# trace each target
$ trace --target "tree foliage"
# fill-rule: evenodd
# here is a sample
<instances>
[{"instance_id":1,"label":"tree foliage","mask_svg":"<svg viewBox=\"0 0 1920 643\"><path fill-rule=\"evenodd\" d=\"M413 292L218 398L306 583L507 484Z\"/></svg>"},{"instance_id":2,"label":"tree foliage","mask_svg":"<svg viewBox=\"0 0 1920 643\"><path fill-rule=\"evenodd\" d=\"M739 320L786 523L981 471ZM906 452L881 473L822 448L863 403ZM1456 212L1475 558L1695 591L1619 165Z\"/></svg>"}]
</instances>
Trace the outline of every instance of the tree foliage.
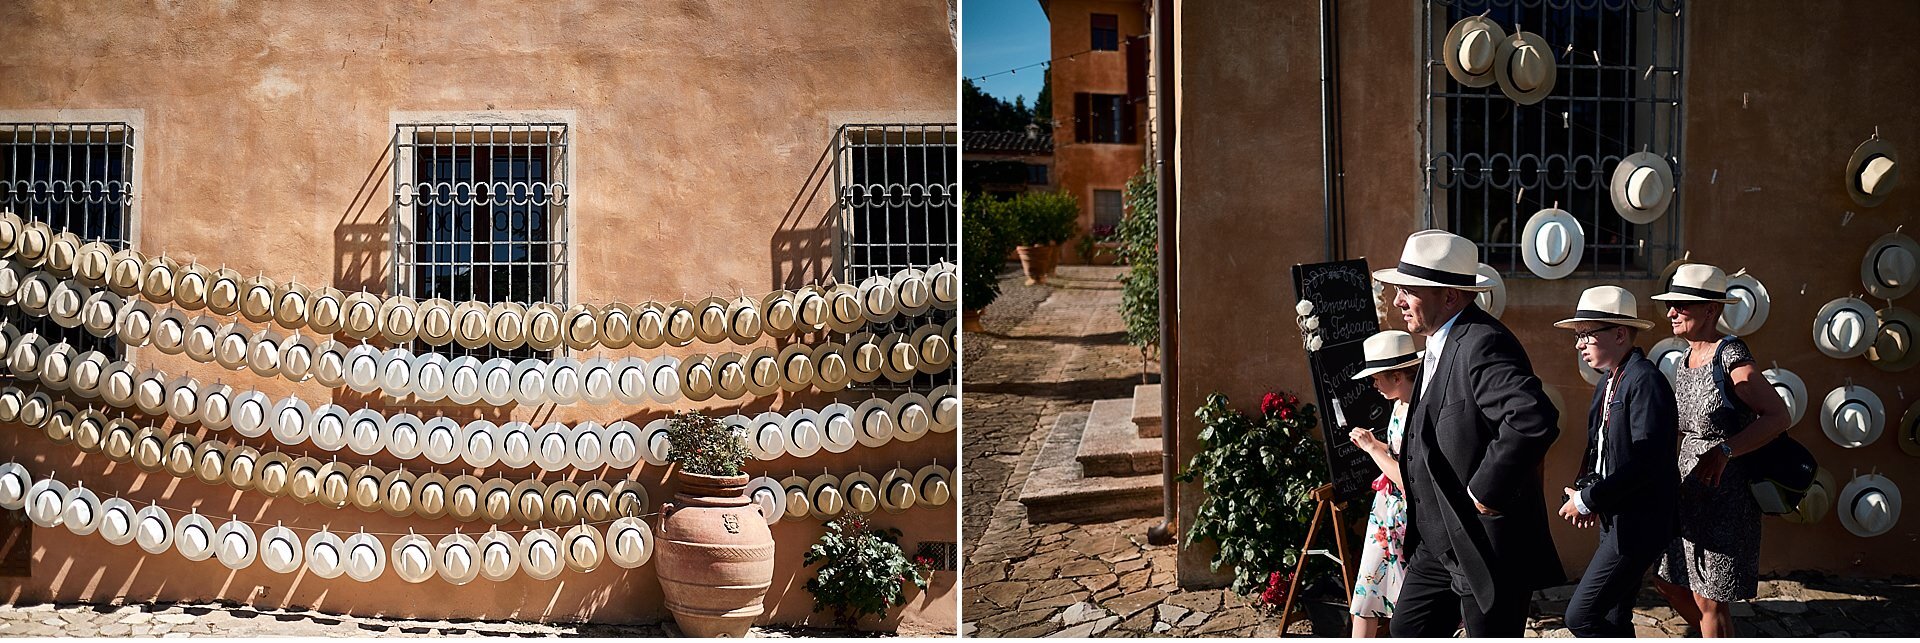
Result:
<instances>
[{"instance_id":1,"label":"tree foliage","mask_svg":"<svg viewBox=\"0 0 1920 643\"><path fill-rule=\"evenodd\" d=\"M1126 210L1111 239L1116 242L1120 261L1129 267L1120 278L1123 287L1120 313L1125 323L1128 343L1146 350L1157 345L1159 338L1158 219L1157 180L1148 166L1128 181L1124 195Z\"/></svg>"}]
</instances>

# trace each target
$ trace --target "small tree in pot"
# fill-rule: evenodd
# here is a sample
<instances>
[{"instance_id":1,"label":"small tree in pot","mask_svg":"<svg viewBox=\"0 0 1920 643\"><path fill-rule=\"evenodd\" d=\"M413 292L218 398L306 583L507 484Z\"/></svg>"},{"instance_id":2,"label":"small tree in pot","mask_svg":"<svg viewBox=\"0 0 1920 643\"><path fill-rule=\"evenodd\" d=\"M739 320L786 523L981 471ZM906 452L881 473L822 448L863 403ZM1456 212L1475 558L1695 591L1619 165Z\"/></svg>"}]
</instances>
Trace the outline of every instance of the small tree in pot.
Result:
<instances>
[{"instance_id":1,"label":"small tree in pot","mask_svg":"<svg viewBox=\"0 0 1920 643\"><path fill-rule=\"evenodd\" d=\"M680 486L674 502L662 504L657 545L658 575L668 608L683 631L694 636L744 636L764 608L763 599L773 577L774 545L768 523L778 517L764 516L746 494L748 478L740 468L749 455L744 430L696 412L681 412L669 417L669 460L675 464L674 477Z\"/></svg>"},{"instance_id":2,"label":"small tree in pot","mask_svg":"<svg viewBox=\"0 0 1920 643\"><path fill-rule=\"evenodd\" d=\"M1009 215L1017 232L1014 241L1030 285L1044 283L1045 276L1052 272L1057 259L1058 245L1073 237L1078 229L1077 222L1080 210L1077 199L1070 194L1055 192L1032 192L1019 195L1007 203Z\"/></svg>"},{"instance_id":3,"label":"small tree in pot","mask_svg":"<svg viewBox=\"0 0 1920 643\"><path fill-rule=\"evenodd\" d=\"M860 619L869 615L882 616L890 609L906 603L906 589L909 584L922 589L927 588L929 571L924 561L909 561L898 545L901 534L897 529L874 530L867 515L850 513L831 521L826 532L808 551L803 562L807 565L822 564L814 578L806 582L806 588L814 597L816 612L832 609L839 624L851 627Z\"/></svg>"}]
</instances>

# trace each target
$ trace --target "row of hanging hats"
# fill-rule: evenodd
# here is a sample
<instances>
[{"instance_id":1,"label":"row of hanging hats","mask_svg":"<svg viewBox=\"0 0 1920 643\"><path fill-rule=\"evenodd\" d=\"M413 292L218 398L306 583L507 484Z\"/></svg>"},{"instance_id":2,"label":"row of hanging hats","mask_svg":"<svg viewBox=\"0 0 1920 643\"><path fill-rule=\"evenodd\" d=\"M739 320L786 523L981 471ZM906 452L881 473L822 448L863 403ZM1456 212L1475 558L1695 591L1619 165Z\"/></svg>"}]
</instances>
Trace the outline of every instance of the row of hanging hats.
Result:
<instances>
[{"instance_id":1,"label":"row of hanging hats","mask_svg":"<svg viewBox=\"0 0 1920 643\"><path fill-rule=\"evenodd\" d=\"M809 519L828 520L845 512L871 513L877 510L899 513L917 506L932 507L944 506L952 497L952 472L944 466L933 464L914 470L895 467L877 478L863 470L841 476L825 473L812 477L796 474L777 480L763 476L749 482L749 496L768 517L792 521Z\"/></svg>"},{"instance_id":2,"label":"row of hanging hats","mask_svg":"<svg viewBox=\"0 0 1920 643\"><path fill-rule=\"evenodd\" d=\"M1806 495L1794 512L1781 516L1787 521L1802 524L1814 524L1822 521L1828 514L1835 514L1843 527L1857 537L1873 537L1888 533L1899 520L1902 506L1900 489L1892 480L1876 472L1856 475L1843 487L1837 484L1835 477L1826 467L1820 467Z\"/></svg>"},{"instance_id":3,"label":"row of hanging hats","mask_svg":"<svg viewBox=\"0 0 1920 643\"><path fill-rule=\"evenodd\" d=\"M118 496L103 500L82 485L69 486L49 477L34 482L17 462L0 465L0 509L23 510L35 525L49 528L63 526L78 535L97 535L112 545L135 544L151 555L173 550L192 561L215 559L233 570L245 569L257 562L277 573L310 572L324 579L345 576L364 583L377 580L391 567L397 577L414 584L437 577L458 586L479 578L501 582L522 573L537 580L552 579L563 571L590 572L606 562L625 569L643 565L652 557L653 536L647 523L637 516L606 520L604 530L582 522L559 532L541 526L518 536L492 528L476 538L458 532L433 539L412 532L386 545L377 534L358 532L344 538L324 528L302 539L293 530L278 524L257 535L250 523L235 519L216 527L197 511L181 515L160 506L138 507Z\"/></svg>"},{"instance_id":4,"label":"row of hanging hats","mask_svg":"<svg viewBox=\"0 0 1920 643\"><path fill-rule=\"evenodd\" d=\"M1546 41L1540 35L1520 30L1509 36L1500 25L1482 15L1465 18L1450 29L1443 43L1442 58L1449 75L1463 86L1476 88L1498 84L1502 92L1517 103L1527 105L1537 103L1550 93L1556 83L1557 67L1554 55Z\"/></svg>"}]
</instances>

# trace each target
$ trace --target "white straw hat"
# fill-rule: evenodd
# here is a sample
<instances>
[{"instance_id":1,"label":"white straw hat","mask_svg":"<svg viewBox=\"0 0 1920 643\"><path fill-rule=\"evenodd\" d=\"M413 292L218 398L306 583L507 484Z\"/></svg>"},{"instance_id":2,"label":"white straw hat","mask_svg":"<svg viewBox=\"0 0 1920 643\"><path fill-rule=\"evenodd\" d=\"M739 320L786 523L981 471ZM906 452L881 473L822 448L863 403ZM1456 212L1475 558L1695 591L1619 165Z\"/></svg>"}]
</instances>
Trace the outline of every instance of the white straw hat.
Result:
<instances>
[{"instance_id":1,"label":"white straw hat","mask_svg":"<svg viewBox=\"0 0 1920 643\"><path fill-rule=\"evenodd\" d=\"M832 316L825 290L816 285L806 285L792 294L797 320L795 332L805 333L823 330L829 327Z\"/></svg>"},{"instance_id":2,"label":"white straw hat","mask_svg":"<svg viewBox=\"0 0 1920 643\"><path fill-rule=\"evenodd\" d=\"M1843 385L1830 391L1823 400L1821 422L1823 430L1830 439L1844 448L1857 448L1875 442L1883 432L1886 420L1885 408L1879 397L1864 386Z\"/></svg>"},{"instance_id":3,"label":"white straw hat","mask_svg":"<svg viewBox=\"0 0 1920 643\"><path fill-rule=\"evenodd\" d=\"M599 422L587 421L573 426L568 437L570 445L567 466L577 470L588 471L600 468L606 464L608 452L606 443L603 438L605 429Z\"/></svg>"},{"instance_id":4,"label":"white straw hat","mask_svg":"<svg viewBox=\"0 0 1920 643\"><path fill-rule=\"evenodd\" d=\"M343 364L344 372L344 382L349 389L359 393L373 393L379 389L383 353L376 347L370 344L361 344L350 349L347 353Z\"/></svg>"},{"instance_id":5,"label":"white straw hat","mask_svg":"<svg viewBox=\"0 0 1920 643\"><path fill-rule=\"evenodd\" d=\"M532 466L534 458L535 430L525 422L513 421L500 425L499 444L499 463L509 468L518 469Z\"/></svg>"},{"instance_id":6,"label":"white straw hat","mask_svg":"<svg viewBox=\"0 0 1920 643\"><path fill-rule=\"evenodd\" d=\"M520 404L532 406L542 404L547 401L549 390L547 378L547 364L543 360L528 358L517 362L512 370L513 399Z\"/></svg>"},{"instance_id":7,"label":"white straw hat","mask_svg":"<svg viewBox=\"0 0 1920 643\"><path fill-rule=\"evenodd\" d=\"M896 273L892 278L892 284L900 314L906 316L922 316L933 307L934 302L929 275L925 272L915 268L907 268Z\"/></svg>"},{"instance_id":8,"label":"white straw hat","mask_svg":"<svg viewBox=\"0 0 1920 643\"><path fill-rule=\"evenodd\" d=\"M1887 533L1898 523L1901 507L1901 496L1898 488L1892 480L1877 474L1868 474L1856 477L1848 483L1839 495L1835 505L1841 523L1850 532L1859 537L1872 537Z\"/></svg>"},{"instance_id":9,"label":"white straw hat","mask_svg":"<svg viewBox=\"0 0 1920 643\"><path fill-rule=\"evenodd\" d=\"M491 530L478 539L478 544L480 575L490 581L503 581L511 579L520 570L522 557L520 545L514 537L509 534L495 530Z\"/></svg>"},{"instance_id":10,"label":"white straw hat","mask_svg":"<svg viewBox=\"0 0 1920 643\"><path fill-rule=\"evenodd\" d=\"M505 358L495 357L482 362L480 368L481 400L492 406L504 406L514 401L514 382L513 371L515 363Z\"/></svg>"},{"instance_id":11,"label":"white straw hat","mask_svg":"<svg viewBox=\"0 0 1920 643\"><path fill-rule=\"evenodd\" d=\"M924 369L931 372L922 362L919 348L920 344L901 332L894 332L885 337L880 343L883 348L886 358L882 366L882 374L889 380L896 383L906 383L917 373Z\"/></svg>"},{"instance_id":12,"label":"white straw hat","mask_svg":"<svg viewBox=\"0 0 1920 643\"><path fill-rule=\"evenodd\" d=\"M595 357L582 362L580 368L580 378L581 400L593 405L605 405L613 402L616 396L615 375L613 362L605 357Z\"/></svg>"},{"instance_id":13,"label":"white straw hat","mask_svg":"<svg viewBox=\"0 0 1920 643\"><path fill-rule=\"evenodd\" d=\"M1728 277L1726 294L1735 301L1726 304L1715 327L1724 334L1743 336L1757 332L1765 322L1770 311L1770 298L1764 285L1743 270Z\"/></svg>"},{"instance_id":14,"label":"white straw hat","mask_svg":"<svg viewBox=\"0 0 1920 643\"><path fill-rule=\"evenodd\" d=\"M653 538L649 524L639 518L624 517L615 520L608 528L606 539L608 561L622 568L632 569L643 565L650 559L653 549Z\"/></svg>"},{"instance_id":15,"label":"white straw hat","mask_svg":"<svg viewBox=\"0 0 1920 643\"><path fill-rule=\"evenodd\" d=\"M913 484L920 502L929 506L944 506L951 497L952 473L948 468L936 464L921 467L915 474Z\"/></svg>"},{"instance_id":16,"label":"white straw hat","mask_svg":"<svg viewBox=\"0 0 1920 643\"><path fill-rule=\"evenodd\" d=\"M597 568L606 557L606 545L602 533L584 524L579 524L569 529L562 540L565 564L567 568L576 572L587 572Z\"/></svg>"},{"instance_id":17,"label":"white straw hat","mask_svg":"<svg viewBox=\"0 0 1920 643\"><path fill-rule=\"evenodd\" d=\"M444 416L436 416L426 420L421 430L422 453L431 463L444 465L453 463L465 448L461 443L462 427L454 419Z\"/></svg>"},{"instance_id":18,"label":"white straw hat","mask_svg":"<svg viewBox=\"0 0 1920 643\"><path fill-rule=\"evenodd\" d=\"M425 537L415 534L409 534L396 540L392 546L391 557L396 575L408 583L420 583L436 576L436 546Z\"/></svg>"},{"instance_id":19,"label":"white straw hat","mask_svg":"<svg viewBox=\"0 0 1920 643\"><path fill-rule=\"evenodd\" d=\"M1675 184L1671 167L1665 157L1648 152L1639 152L1623 158L1615 167L1611 176L1609 193L1614 210L1624 219L1635 224L1648 224L1660 218L1671 205Z\"/></svg>"},{"instance_id":20,"label":"white straw hat","mask_svg":"<svg viewBox=\"0 0 1920 643\"><path fill-rule=\"evenodd\" d=\"M606 446L607 464L611 468L623 470L633 468L640 460L643 449L639 427L626 420L620 420L605 426L604 442Z\"/></svg>"},{"instance_id":21,"label":"white straw hat","mask_svg":"<svg viewBox=\"0 0 1920 643\"><path fill-rule=\"evenodd\" d=\"M1846 359L1861 356L1871 348L1878 329L1878 317L1873 309L1865 302L1856 298L1844 297L1832 300L1822 307L1816 317L1812 326L1814 344L1821 353L1836 359Z\"/></svg>"},{"instance_id":22,"label":"white straw hat","mask_svg":"<svg viewBox=\"0 0 1920 643\"><path fill-rule=\"evenodd\" d=\"M346 358L351 348L339 341L327 339L318 343L314 351L314 365L312 369L313 379L323 386L330 388L346 387Z\"/></svg>"},{"instance_id":23,"label":"white straw hat","mask_svg":"<svg viewBox=\"0 0 1920 643\"><path fill-rule=\"evenodd\" d=\"M933 414L933 422L932 431L939 433L951 432L958 427L960 420L960 408L961 404L957 389L952 385L942 385L933 389L928 396Z\"/></svg>"},{"instance_id":24,"label":"white straw hat","mask_svg":"<svg viewBox=\"0 0 1920 643\"><path fill-rule=\"evenodd\" d=\"M311 292L307 287L295 282L277 285L274 295L273 321L284 328L297 329L307 325L310 307L313 297Z\"/></svg>"},{"instance_id":25,"label":"white straw hat","mask_svg":"<svg viewBox=\"0 0 1920 643\"><path fill-rule=\"evenodd\" d=\"M412 353L403 348L393 348L383 352L379 358L380 370L378 389L389 395L402 396L412 390L413 384L411 361Z\"/></svg>"},{"instance_id":26,"label":"white straw hat","mask_svg":"<svg viewBox=\"0 0 1920 643\"><path fill-rule=\"evenodd\" d=\"M1670 281L1666 286L1666 291L1650 298L1659 301L1735 303L1736 299L1727 293L1728 280L1723 270L1717 266L1695 263L1688 263L1677 266Z\"/></svg>"},{"instance_id":27,"label":"white straw hat","mask_svg":"<svg viewBox=\"0 0 1920 643\"><path fill-rule=\"evenodd\" d=\"M778 481L766 476L752 478L747 487L747 496L759 509L766 522L770 524L779 520L786 512L786 495L784 487Z\"/></svg>"},{"instance_id":28,"label":"white straw hat","mask_svg":"<svg viewBox=\"0 0 1920 643\"><path fill-rule=\"evenodd\" d=\"M258 274L254 277L245 279L241 288L238 309L239 315L246 320L258 323L270 322L274 316L274 307L278 286L273 280Z\"/></svg>"},{"instance_id":29,"label":"white straw hat","mask_svg":"<svg viewBox=\"0 0 1920 643\"><path fill-rule=\"evenodd\" d=\"M1762 374L1787 405L1789 412L1789 428L1798 424L1803 418L1808 408L1809 400L1807 387L1799 376L1791 371L1780 368L1766 369Z\"/></svg>"},{"instance_id":30,"label":"white straw hat","mask_svg":"<svg viewBox=\"0 0 1920 643\"><path fill-rule=\"evenodd\" d=\"M520 539L522 564L521 571L534 580L547 580L555 577L566 568L559 536L550 529L540 528L529 532Z\"/></svg>"},{"instance_id":31,"label":"white straw hat","mask_svg":"<svg viewBox=\"0 0 1920 643\"><path fill-rule=\"evenodd\" d=\"M361 582L370 582L379 578L385 571L387 564L387 550L375 535L361 532L346 539L344 543L346 573L349 577Z\"/></svg>"},{"instance_id":32,"label":"white straw hat","mask_svg":"<svg viewBox=\"0 0 1920 643\"><path fill-rule=\"evenodd\" d=\"M549 422L541 427L533 436L534 464L544 471L560 471L566 468L570 458L570 446L565 425L557 422Z\"/></svg>"},{"instance_id":33,"label":"white straw hat","mask_svg":"<svg viewBox=\"0 0 1920 643\"><path fill-rule=\"evenodd\" d=\"M1442 58L1449 75L1464 87L1485 87L1497 83L1495 68L1497 55L1506 36L1506 31L1493 21L1481 16L1470 16L1454 24L1446 35L1442 48Z\"/></svg>"},{"instance_id":34,"label":"white straw hat","mask_svg":"<svg viewBox=\"0 0 1920 643\"><path fill-rule=\"evenodd\" d=\"M668 435L669 422L664 418L658 418L647 423L640 431L640 454L642 459L652 466L667 466L671 445Z\"/></svg>"},{"instance_id":35,"label":"white straw hat","mask_svg":"<svg viewBox=\"0 0 1920 643\"><path fill-rule=\"evenodd\" d=\"M0 463L0 509L19 510L25 506L28 498L28 493L34 483L25 467L15 462Z\"/></svg>"},{"instance_id":36,"label":"white straw hat","mask_svg":"<svg viewBox=\"0 0 1920 643\"><path fill-rule=\"evenodd\" d=\"M82 284L90 288L99 289L105 287L112 257L115 251L112 246L103 241L93 240L82 245L78 250L73 262L73 277Z\"/></svg>"},{"instance_id":37,"label":"white straw hat","mask_svg":"<svg viewBox=\"0 0 1920 643\"><path fill-rule=\"evenodd\" d=\"M323 336L329 336L340 331L345 319L345 307L347 295L338 289L331 286L325 286L309 293L310 298L307 303L306 326L313 332Z\"/></svg>"},{"instance_id":38,"label":"white straw hat","mask_svg":"<svg viewBox=\"0 0 1920 643\"><path fill-rule=\"evenodd\" d=\"M479 544L472 538L458 532L441 538L434 549L434 567L441 579L453 585L465 585L478 577L481 565L479 559Z\"/></svg>"},{"instance_id":39,"label":"white straw hat","mask_svg":"<svg viewBox=\"0 0 1920 643\"><path fill-rule=\"evenodd\" d=\"M346 294L343 303L342 321L339 332L355 339L368 339L380 333L381 327L381 309L383 302L376 296L364 290Z\"/></svg>"},{"instance_id":40,"label":"white straw hat","mask_svg":"<svg viewBox=\"0 0 1920 643\"><path fill-rule=\"evenodd\" d=\"M420 424L417 418L409 414L402 413L390 418L377 411L366 408L350 413L346 425L346 445L353 453L363 456L370 456L385 451L401 459L410 459L419 455L422 447Z\"/></svg>"},{"instance_id":41,"label":"white straw hat","mask_svg":"<svg viewBox=\"0 0 1920 643\"><path fill-rule=\"evenodd\" d=\"M263 565L273 572L285 574L294 572L299 569L303 560L305 551L300 539L292 530L280 525L276 525L262 533L259 539L259 558Z\"/></svg>"},{"instance_id":42,"label":"white straw hat","mask_svg":"<svg viewBox=\"0 0 1920 643\"><path fill-rule=\"evenodd\" d=\"M278 359L278 374L296 382L304 381L312 377L318 357L318 345L311 336L297 333L280 341ZM259 364L257 349L256 354L250 357L250 366Z\"/></svg>"},{"instance_id":43,"label":"white straw hat","mask_svg":"<svg viewBox=\"0 0 1920 643\"><path fill-rule=\"evenodd\" d=\"M742 296L734 299L728 304L726 313L728 338L738 344L747 345L758 341L764 330L764 322L759 302L750 297Z\"/></svg>"},{"instance_id":44,"label":"white straw hat","mask_svg":"<svg viewBox=\"0 0 1920 643\"><path fill-rule=\"evenodd\" d=\"M1397 267L1372 272L1374 279L1389 284L1404 286L1421 286L1451 288L1477 292L1491 288L1491 280L1477 273L1478 259L1478 248L1473 242L1463 237L1439 230L1425 230L1409 236L1404 247Z\"/></svg>"},{"instance_id":45,"label":"white straw hat","mask_svg":"<svg viewBox=\"0 0 1920 643\"><path fill-rule=\"evenodd\" d=\"M1559 279L1571 274L1580 264L1585 244L1584 229L1571 213L1557 208L1539 210L1528 221L1522 236L1521 251L1524 263L1533 274L1544 279Z\"/></svg>"},{"instance_id":46,"label":"white straw hat","mask_svg":"<svg viewBox=\"0 0 1920 643\"><path fill-rule=\"evenodd\" d=\"M763 317L762 329L765 334L779 339L792 335L800 327L799 311L794 301L792 291L776 290L764 296L758 303Z\"/></svg>"},{"instance_id":47,"label":"white straw hat","mask_svg":"<svg viewBox=\"0 0 1920 643\"><path fill-rule=\"evenodd\" d=\"M134 395L135 406L145 413L153 415L159 415L165 412L167 404L167 382L164 378L164 373L151 369L145 369L135 378Z\"/></svg>"},{"instance_id":48,"label":"white straw hat","mask_svg":"<svg viewBox=\"0 0 1920 643\"><path fill-rule=\"evenodd\" d=\"M583 393L582 366L580 360L570 357L561 357L547 362L547 386L546 399L558 405L571 405L581 401Z\"/></svg>"},{"instance_id":49,"label":"white straw hat","mask_svg":"<svg viewBox=\"0 0 1920 643\"><path fill-rule=\"evenodd\" d=\"M90 535L98 530L104 517L101 500L91 491L77 484L66 491L61 502L60 523L77 535Z\"/></svg>"},{"instance_id":50,"label":"white straw hat","mask_svg":"<svg viewBox=\"0 0 1920 643\"><path fill-rule=\"evenodd\" d=\"M677 384L677 375L669 371L656 373L655 364L641 358L629 357L620 360L614 365L616 389L616 397L624 404L641 404L653 398L653 376L658 375L665 381L670 380Z\"/></svg>"},{"instance_id":51,"label":"white straw hat","mask_svg":"<svg viewBox=\"0 0 1920 643\"><path fill-rule=\"evenodd\" d=\"M282 399L273 406L271 418L268 424L273 437L282 444L290 446L306 441L308 433L311 410L305 402L299 398L290 396Z\"/></svg>"},{"instance_id":52,"label":"white straw hat","mask_svg":"<svg viewBox=\"0 0 1920 643\"><path fill-rule=\"evenodd\" d=\"M102 518L98 533L112 545L125 545L133 540L135 533L137 510L126 500L116 497L107 499L102 506Z\"/></svg>"},{"instance_id":53,"label":"white straw hat","mask_svg":"<svg viewBox=\"0 0 1920 643\"><path fill-rule=\"evenodd\" d=\"M327 451L339 451L347 448L348 438L350 430L350 413L344 408L336 404L327 403L313 409L310 416L310 428L308 432L308 438L314 446Z\"/></svg>"},{"instance_id":54,"label":"white straw hat","mask_svg":"<svg viewBox=\"0 0 1920 643\"><path fill-rule=\"evenodd\" d=\"M171 303L176 274L179 265L173 260L166 257L149 257L142 269L142 277L140 281L140 291L147 300L156 303Z\"/></svg>"},{"instance_id":55,"label":"white straw hat","mask_svg":"<svg viewBox=\"0 0 1920 643\"><path fill-rule=\"evenodd\" d=\"M347 549L345 543L337 536L323 527L321 531L308 538L303 558L308 571L321 578L326 579L336 578L346 571L347 563Z\"/></svg>"},{"instance_id":56,"label":"white straw hat","mask_svg":"<svg viewBox=\"0 0 1920 643\"><path fill-rule=\"evenodd\" d=\"M862 281L858 286L859 296L862 312L867 322L876 324L889 322L899 315L898 300L893 281L886 276L872 275Z\"/></svg>"},{"instance_id":57,"label":"white straw hat","mask_svg":"<svg viewBox=\"0 0 1920 643\"><path fill-rule=\"evenodd\" d=\"M1653 322L1638 317L1637 300L1631 292L1617 286L1606 285L1588 288L1581 293L1573 316L1555 323L1554 327L1571 329L1579 322L1593 322L1623 326L1644 330L1652 327Z\"/></svg>"},{"instance_id":58,"label":"white straw hat","mask_svg":"<svg viewBox=\"0 0 1920 643\"><path fill-rule=\"evenodd\" d=\"M808 458L818 453L823 444L824 438L818 412L802 408L791 411L780 417L781 427L785 435L785 445L786 453L801 458Z\"/></svg>"},{"instance_id":59,"label":"white straw hat","mask_svg":"<svg viewBox=\"0 0 1920 643\"><path fill-rule=\"evenodd\" d=\"M215 534L217 543L216 556L221 563L230 569L239 570L250 566L257 558L260 552L254 531L247 524L238 520L231 520L222 525Z\"/></svg>"},{"instance_id":60,"label":"white straw hat","mask_svg":"<svg viewBox=\"0 0 1920 643\"><path fill-rule=\"evenodd\" d=\"M776 358L780 375L780 389L790 392L797 392L805 390L819 382L816 370L818 365L815 358L817 348L796 342L781 349Z\"/></svg>"},{"instance_id":61,"label":"white straw hat","mask_svg":"<svg viewBox=\"0 0 1920 643\"><path fill-rule=\"evenodd\" d=\"M484 390L482 375L482 363L476 358L469 355L453 358L448 364L447 387L447 398L458 405L472 405L481 400Z\"/></svg>"},{"instance_id":62,"label":"white straw hat","mask_svg":"<svg viewBox=\"0 0 1920 643\"><path fill-rule=\"evenodd\" d=\"M460 452L457 459L463 460L468 466L484 468L492 466L499 461L500 451L496 435L498 428L495 423L481 418L469 422L462 427L459 436Z\"/></svg>"},{"instance_id":63,"label":"white straw hat","mask_svg":"<svg viewBox=\"0 0 1920 643\"><path fill-rule=\"evenodd\" d=\"M43 317L48 315L54 290L58 287L60 282L47 272L35 271L27 275L16 289L14 299L22 310L31 315Z\"/></svg>"},{"instance_id":64,"label":"white straw hat","mask_svg":"<svg viewBox=\"0 0 1920 643\"><path fill-rule=\"evenodd\" d=\"M172 548L174 532L173 520L163 508L151 505L140 510L136 515L134 531L134 540L142 550L150 554L160 554Z\"/></svg>"},{"instance_id":65,"label":"white straw hat","mask_svg":"<svg viewBox=\"0 0 1920 643\"><path fill-rule=\"evenodd\" d=\"M835 285L824 293L827 311L826 324L828 328L837 333L852 333L867 323L867 312L863 304L859 289L853 284L842 283Z\"/></svg>"},{"instance_id":66,"label":"white straw hat","mask_svg":"<svg viewBox=\"0 0 1920 643\"><path fill-rule=\"evenodd\" d=\"M883 445L892 439L897 429L897 411L888 400L876 397L867 400L859 405L852 417L856 419L859 430L856 437L860 444L869 447L877 447Z\"/></svg>"},{"instance_id":67,"label":"white straw hat","mask_svg":"<svg viewBox=\"0 0 1920 643\"><path fill-rule=\"evenodd\" d=\"M953 365L956 355L954 348L953 327L950 323L935 325L924 325L914 331L908 341L915 346L922 372L934 373L945 371Z\"/></svg>"},{"instance_id":68,"label":"white straw hat","mask_svg":"<svg viewBox=\"0 0 1920 643\"><path fill-rule=\"evenodd\" d=\"M1873 243L1863 257L1861 265L1861 280L1868 293L1874 297L1888 300L1897 299L1911 293L1920 282L1920 244L1905 234L1894 232L1882 236Z\"/></svg>"},{"instance_id":69,"label":"white straw hat","mask_svg":"<svg viewBox=\"0 0 1920 643\"><path fill-rule=\"evenodd\" d=\"M749 419L742 415L732 415L722 421L730 427L737 427L737 433L746 435L750 453L757 459L763 461L775 460L787 454L789 448L788 435L785 424L785 417L776 412L764 412Z\"/></svg>"},{"instance_id":70,"label":"white straw hat","mask_svg":"<svg viewBox=\"0 0 1920 643\"><path fill-rule=\"evenodd\" d=\"M175 548L183 557L193 561L202 561L214 555L216 530L206 518L195 512L182 517L174 523L173 541Z\"/></svg>"},{"instance_id":71,"label":"white straw hat","mask_svg":"<svg viewBox=\"0 0 1920 643\"><path fill-rule=\"evenodd\" d=\"M860 439L863 432L860 419L865 414L856 414L853 407L840 403L833 403L819 410L818 417L822 435L822 448L831 453L843 453L851 449Z\"/></svg>"},{"instance_id":72,"label":"white straw hat","mask_svg":"<svg viewBox=\"0 0 1920 643\"><path fill-rule=\"evenodd\" d=\"M1848 160L1845 177L1847 190L1850 196L1857 204L1868 207L1877 206L1889 196L1898 178L1898 155L1892 144L1878 137L1877 135L1859 145Z\"/></svg>"},{"instance_id":73,"label":"white straw hat","mask_svg":"<svg viewBox=\"0 0 1920 643\"><path fill-rule=\"evenodd\" d=\"M449 392L449 360L443 355L436 352L411 353L408 357L408 364L412 383L411 392L418 399L425 402L437 402L446 398Z\"/></svg>"},{"instance_id":74,"label":"white straw hat","mask_svg":"<svg viewBox=\"0 0 1920 643\"><path fill-rule=\"evenodd\" d=\"M911 508L918 502L917 487L913 484L914 473L903 468L896 468L890 470L881 477L879 485L879 499L881 508L890 513L899 513Z\"/></svg>"},{"instance_id":75,"label":"white straw hat","mask_svg":"<svg viewBox=\"0 0 1920 643\"><path fill-rule=\"evenodd\" d=\"M70 280L58 281L51 292L47 308L47 317L56 324L64 328L75 328L81 325L81 317L86 299L90 293L83 287Z\"/></svg>"},{"instance_id":76,"label":"white straw hat","mask_svg":"<svg viewBox=\"0 0 1920 643\"><path fill-rule=\"evenodd\" d=\"M1495 75L1502 92L1517 103L1527 105L1538 103L1548 95L1554 87L1557 75L1556 57L1549 44L1539 35L1529 32L1521 31L1499 41L1495 56Z\"/></svg>"}]
</instances>

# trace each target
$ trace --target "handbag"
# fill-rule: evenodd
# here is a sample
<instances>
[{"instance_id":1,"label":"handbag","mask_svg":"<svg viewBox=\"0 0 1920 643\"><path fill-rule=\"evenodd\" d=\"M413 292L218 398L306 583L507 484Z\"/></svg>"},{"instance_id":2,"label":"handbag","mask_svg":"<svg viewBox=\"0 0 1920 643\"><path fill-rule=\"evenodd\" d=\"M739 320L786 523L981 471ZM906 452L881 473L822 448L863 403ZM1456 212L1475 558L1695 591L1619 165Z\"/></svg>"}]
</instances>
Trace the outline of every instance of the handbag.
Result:
<instances>
[{"instance_id":1,"label":"handbag","mask_svg":"<svg viewBox=\"0 0 1920 643\"><path fill-rule=\"evenodd\" d=\"M1804 445L1782 433L1767 444L1747 454L1734 458L1730 465L1736 464L1749 474L1751 492L1763 513L1773 515L1794 513L1811 488L1818 469L1817 461ZM1721 364L1726 343L1734 336L1727 336L1717 343L1711 366L1713 380L1720 397L1720 406L1708 415L1708 419L1726 435L1732 435L1751 410L1733 391L1729 376Z\"/></svg>"}]
</instances>

